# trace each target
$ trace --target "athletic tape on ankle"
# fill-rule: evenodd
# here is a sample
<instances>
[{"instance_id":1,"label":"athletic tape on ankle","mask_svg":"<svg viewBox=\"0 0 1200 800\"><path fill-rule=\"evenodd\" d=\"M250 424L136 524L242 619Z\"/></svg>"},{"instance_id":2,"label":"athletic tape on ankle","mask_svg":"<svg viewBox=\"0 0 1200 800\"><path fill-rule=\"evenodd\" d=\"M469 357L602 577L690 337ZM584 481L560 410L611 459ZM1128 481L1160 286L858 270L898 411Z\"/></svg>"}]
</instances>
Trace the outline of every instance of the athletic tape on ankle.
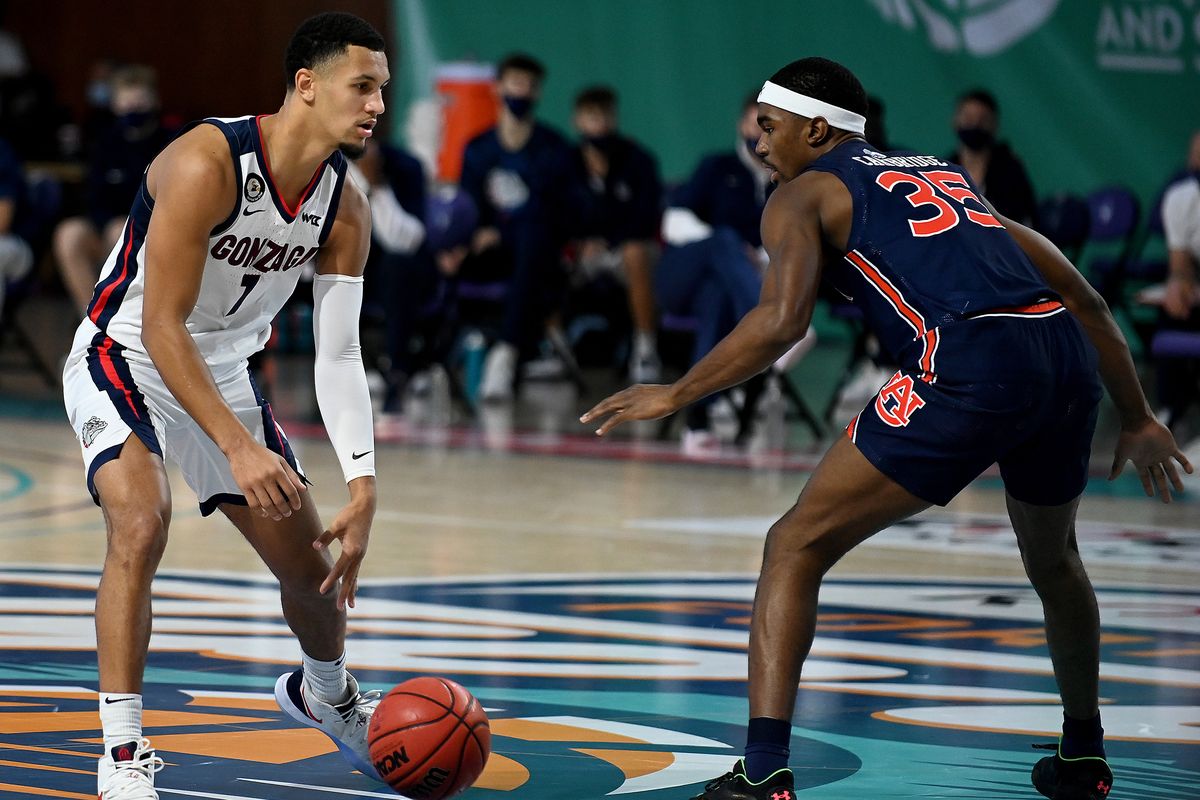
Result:
<instances>
[{"instance_id":1,"label":"athletic tape on ankle","mask_svg":"<svg viewBox=\"0 0 1200 800\"><path fill-rule=\"evenodd\" d=\"M794 91L768 81L764 83L757 100L808 118L823 117L831 126L861 135L865 133L866 120L864 116Z\"/></svg>"}]
</instances>

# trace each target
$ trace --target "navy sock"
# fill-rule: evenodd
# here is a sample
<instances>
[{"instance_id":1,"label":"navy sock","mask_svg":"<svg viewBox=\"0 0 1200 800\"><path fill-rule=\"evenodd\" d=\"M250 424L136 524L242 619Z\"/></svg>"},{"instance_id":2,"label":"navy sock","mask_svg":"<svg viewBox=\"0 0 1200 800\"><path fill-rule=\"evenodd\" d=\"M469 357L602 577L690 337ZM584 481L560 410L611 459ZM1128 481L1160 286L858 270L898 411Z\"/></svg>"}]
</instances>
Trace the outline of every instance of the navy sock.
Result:
<instances>
[{"instance_id":1,"label":"navy sock","mask_svg":"<svg viewBox=\"0 0 1200 800\"><path fill-rule=\"evenodd\" d=\"M744 763L747 777L751 782L760 782L775 772L787 767L790 753L790 741L791 725L790 721L758 716L749 721Z\"/></svg>"},{"instance_id":2,"label":"navy sock","mask_svg":"<svg viewBox=\"0 0 1200 800\"><path fill-rule=\"evenodd\" d=\"M1103 741L1103 730L1099 713L1091 719L1083 720L1072 718L1064 713L1063 733L1060 749L1062 758L1105 757L1105 753Z\"/></svg>"}]
</instances>

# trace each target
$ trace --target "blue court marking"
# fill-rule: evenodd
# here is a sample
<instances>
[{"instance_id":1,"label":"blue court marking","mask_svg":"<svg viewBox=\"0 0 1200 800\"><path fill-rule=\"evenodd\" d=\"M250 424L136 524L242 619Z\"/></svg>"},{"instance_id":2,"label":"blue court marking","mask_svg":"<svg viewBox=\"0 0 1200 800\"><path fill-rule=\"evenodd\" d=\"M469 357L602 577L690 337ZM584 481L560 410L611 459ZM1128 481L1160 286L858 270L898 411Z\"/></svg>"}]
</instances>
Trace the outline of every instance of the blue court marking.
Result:
<instances>
[{"instance_id":1,"label":"blue court marking","mask_svg":"<svg viewBox=\"0 0 1200 800\"><path fill-rule=\"evenodd\" d=\"M5 463L0 463L0 503L15 499L25 494L31 490L35 482L31 475L13 465Z\"/></svg>"}]
</instances>

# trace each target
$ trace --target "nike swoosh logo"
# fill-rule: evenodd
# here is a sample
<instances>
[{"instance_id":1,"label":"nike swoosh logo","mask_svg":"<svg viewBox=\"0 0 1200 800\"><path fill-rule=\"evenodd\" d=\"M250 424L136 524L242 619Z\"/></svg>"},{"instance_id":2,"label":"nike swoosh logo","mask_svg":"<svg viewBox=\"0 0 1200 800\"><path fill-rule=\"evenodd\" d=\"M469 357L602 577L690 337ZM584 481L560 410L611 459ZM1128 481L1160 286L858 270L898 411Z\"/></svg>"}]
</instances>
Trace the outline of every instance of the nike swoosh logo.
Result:
<instances>
[{"instance_id":1,"label":"nike swoosh logo","mask_svg":"<svg viewBox=\"0 0 1200 800\"><path fill-rule=\"evenodd\" d=\"M370 453L374 450L369 450L361 453L352 453L352 460L356 460L363 457Z\"/></svg>"},{"instance_id":2,"label":"nike swoosh logo","mask_svg":"<svg viewBox=\"0 0 1200 800\"><path fill-rule=\"evenodd\" d=\"M248 216L265 211L265 208L253 209L247 209L242 210L242 216Z\"/></svg>"},{"instance_id":3,"label":"nike swoosh logo","mask_svg":"<svg viewBox=\"0 0 1200 800\"><path fill-rule=\"evenodd\" d=\"M105 698L105 704L110 704L122 702L130 701L134 699L133 697L125 697L123 698L115 698L117 699L109 698Z\"/></svg>"}]
</instances>

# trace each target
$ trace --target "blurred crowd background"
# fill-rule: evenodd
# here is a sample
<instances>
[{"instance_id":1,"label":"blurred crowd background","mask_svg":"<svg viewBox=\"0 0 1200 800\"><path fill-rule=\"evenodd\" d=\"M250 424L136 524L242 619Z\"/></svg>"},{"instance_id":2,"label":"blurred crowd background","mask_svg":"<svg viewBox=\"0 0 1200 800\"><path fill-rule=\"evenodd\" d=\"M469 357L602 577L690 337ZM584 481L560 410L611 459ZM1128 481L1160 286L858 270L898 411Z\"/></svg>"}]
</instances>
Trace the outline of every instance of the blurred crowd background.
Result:
<instances>
[{"instance_id":1,"label":"blurred crowd background","mask_svg":"<svg viewBox=\"0 0 1200 800\"><path fill-rule=\"evenodd\" d=\"M610 383L666 380L698 359L754 305L765 264L757 222L771 187L755 155L754 97L765 76L797 57L820 54L848 65L872 94L868 139L878 150L918 150L962 164L1002 214L1035 226L1058 244L1104 294L1125 329L1161 415L1185 441L1200 432L1200 315L1196 312L1200 230L1200 122L1194 99L1200 86L1200 13L1185 1L1073 3L1055 0L765 2L750 6L715 0L585 0L567 4L540 0L347 0L336 7L367 18L392 42L388 113L354 175L371 199L374 229L364 333L384 412L397 413L439 375L466 408L516 402L527 382L564 381L580 386L598 369ZM119 230L146 164L189 119L272 113L281 101L285 80L279 55L296 24L327 6L306 0L285 4L215 0L199 5L134 1L103 4L0 2L0 341L6 370L29 368L53 386L67 341ZM816 434L856 411L890 374L887 360L851 307L828 296L810 334L766 375L735 395L690 408L681 433L686 446L703 447L715 440L712 417L723 403L745 420L762 394L782 395ZM790 373L815 345L831 335L852 340L849 357L836 363L833 399L812 410ZM312 342L303 290L278 322L270 353L304 355ZM271 381L270 356L258 366Z\"/></svg>"}]
</instances>

